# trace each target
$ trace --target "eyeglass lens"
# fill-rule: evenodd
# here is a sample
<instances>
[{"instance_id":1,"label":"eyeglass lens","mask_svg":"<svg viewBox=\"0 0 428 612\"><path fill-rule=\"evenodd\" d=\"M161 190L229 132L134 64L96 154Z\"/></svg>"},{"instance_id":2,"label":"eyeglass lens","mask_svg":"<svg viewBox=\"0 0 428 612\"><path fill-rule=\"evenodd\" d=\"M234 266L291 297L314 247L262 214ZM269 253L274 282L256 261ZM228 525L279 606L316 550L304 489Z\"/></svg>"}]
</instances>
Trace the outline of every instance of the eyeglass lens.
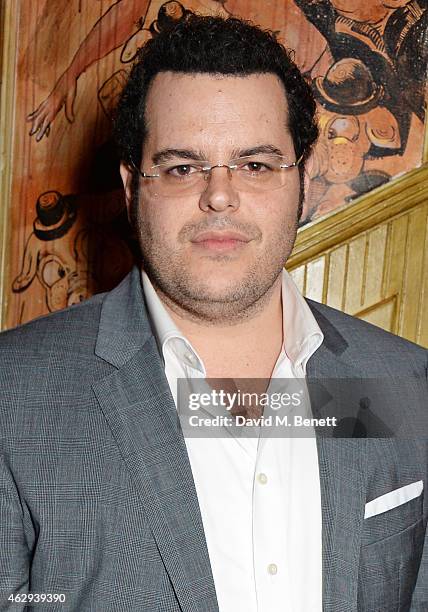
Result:
<instances>
[{"instance_id":1,"label":"eyeglass lens","mask_svg":"<svg viewBox=\"0 0 428 612\"><path fill-rule=\"evenodd\" d=\"M172 160L167 163L158 165L151 168L146 179L149 191L154 192L158 195L169 197L201 193L206 189L208 181L212 172L227 172L228 177L232 184L232 188L238 191L255 192L278 189L287 183L287 176L291 169L296 166L296 162L283 156L269 156L265 155L234 160L227 164L212 165L207 162L183 160Z\"/></svg>"}]
</instances>

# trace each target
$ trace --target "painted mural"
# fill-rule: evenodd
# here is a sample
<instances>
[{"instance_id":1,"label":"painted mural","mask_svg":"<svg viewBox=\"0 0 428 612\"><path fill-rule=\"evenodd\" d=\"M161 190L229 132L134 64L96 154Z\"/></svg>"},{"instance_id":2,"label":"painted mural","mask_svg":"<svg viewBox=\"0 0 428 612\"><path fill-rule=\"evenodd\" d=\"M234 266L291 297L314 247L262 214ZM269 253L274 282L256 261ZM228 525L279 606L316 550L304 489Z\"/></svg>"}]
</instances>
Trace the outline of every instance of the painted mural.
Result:
<instances>
[{"instance_id":1,"label":"painted mural","mask_svg":"<svg viewBox=\"0 0 428 612\"><path fill-rule=\"evenodd\" d=\"M142 43L191 10L202 14L240 15L274 31L283 44L294 50L296 61L312 87L317 100L321 137L307 168L306 195L302 226L315 220L421 163L425 117L424 100L427 65L428 0L246 0L189 0L162 2L158 0L55 0L38 0L20 5L17 67L16 122L14 128L13 203L9 270L11 274L7 326L11 326L80 301L116 285L131 267L136 245L127 223L118 167L110 136L112 115L129 70Z\"/></svg>"}]
</instances>

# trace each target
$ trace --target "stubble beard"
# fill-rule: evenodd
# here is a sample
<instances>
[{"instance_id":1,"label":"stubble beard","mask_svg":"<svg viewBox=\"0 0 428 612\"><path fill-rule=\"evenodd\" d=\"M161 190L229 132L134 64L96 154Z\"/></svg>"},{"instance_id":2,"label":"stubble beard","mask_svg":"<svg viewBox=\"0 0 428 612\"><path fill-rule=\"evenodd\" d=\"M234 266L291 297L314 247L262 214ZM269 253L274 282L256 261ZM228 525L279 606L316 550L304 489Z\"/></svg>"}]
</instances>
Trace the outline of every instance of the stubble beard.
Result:
<instances>
[{"instance_id":1,"label":"stubble beard","mask_svg":"<svg viewBox=\"0 0 428 612\"><path fill-rule=\"evenodd\" d=\"M141 213L138 195L137 193L138 202L133 202L134 217L133 223L136 228L140 247L142 266L150 279L161 300L180 318L211 326L228 326L251 319L261 312L269 301L278 282L284 265L293 247L297 230L297 217L288 218L282 232L278 232L267 248L250 265L241 278L222 286L221 293L204 280L203 276L193 272L187 265L183 246L173 253L163 238L161 232L154 232L150 224ZM249 233L249 226L232 224L228 218L223 218L220 223L224 228ZM222 275L222 268L231 257L226 254L220 254L214 257L219 263L219 275ZM261 232L252 225L251 227L255 242L261 239ZM184 241L184 237L195 230L194 226L184 228L180 234ZM210 224L210 229L220 229L219 225Z\"/></svg>"}]
</instances>

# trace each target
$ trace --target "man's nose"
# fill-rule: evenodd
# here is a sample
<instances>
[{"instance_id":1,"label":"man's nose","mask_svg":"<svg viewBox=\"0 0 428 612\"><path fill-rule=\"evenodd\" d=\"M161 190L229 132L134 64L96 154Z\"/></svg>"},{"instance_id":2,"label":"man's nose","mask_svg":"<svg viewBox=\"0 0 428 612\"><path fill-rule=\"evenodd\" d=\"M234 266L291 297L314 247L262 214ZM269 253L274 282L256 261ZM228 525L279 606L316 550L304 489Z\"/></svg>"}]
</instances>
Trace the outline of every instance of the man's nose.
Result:
<instances>
[{"instance_id":1,"label":"man's nose","mask_svg":"<svg viewBox=\"0 0 428 612\"><path fill-rule=\"evenodd\" d=\"M212 210L220 212L230 207L235 211L239 206L239 192L233 188L233 179L232 170L224 166L216 166L211 169L207 178L207 185L200 198L200 208L204 211Z\"/></svg>"}]
</instances>

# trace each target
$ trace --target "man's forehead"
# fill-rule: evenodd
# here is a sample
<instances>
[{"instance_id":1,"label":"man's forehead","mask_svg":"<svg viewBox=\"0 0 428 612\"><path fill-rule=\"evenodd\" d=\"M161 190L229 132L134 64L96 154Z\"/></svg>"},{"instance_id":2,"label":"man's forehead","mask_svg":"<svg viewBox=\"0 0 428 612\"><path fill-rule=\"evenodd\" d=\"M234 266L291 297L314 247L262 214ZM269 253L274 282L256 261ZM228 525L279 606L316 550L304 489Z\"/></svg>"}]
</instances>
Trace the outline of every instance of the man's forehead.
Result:
<instances>
[{"instance_id":1,"label":"man's forehead","mask_svg":"<svg viewBox=\"0 0 428 612\"><path fill-rule=\"evenodd\" d=\"M182 131L200 136L231 139L237 136L239 131L249 130L260 133L260 138L264 141L272 129L284 128L287 124L287 102L282 84L275 74L252 74L248 76L170 73L159 73L154 80L148 97L146 109L146 122L149 134L155 137L166 134L171 137L173 131Z\"/></svg>"},{"instance_id":2,"label":"man's forehead","mask_svg":"<svg viewBox=\"0 0 428 612\"><path fill-rule=\"evenodd\" d=\"M224 122L224 118L227 117L228 121L235 122L240 122L240 117L238 113L234 104L229 101L220 99L220 100L213 101L212 105L210 106L209 119L208 117L209 123L216 124L221 124Z\"/></svg>"},{"instance_id":3,"label":"man's forehead","mask_svg":"<svg viewBox=\"0 0 428 612\"><path fill-rule=\"evenodd\" d=\"M287 102L283 85L276 75L269 73L258 73L247 75L230 75L203 73L190 74L186 73L161 72L153 79L148 95L147 106L156 106L161 99L163 107L173 106L179 97L181 104L189 103L194 112L202 112L206 108L217 117L221 111L229 111L231 115L238 117L237 108L241 106L253 107L254 111L260 109L262 103L267 104L281 102L286 108ZM179 112L180 108L174 107Z\"/></svg>"}]
</instances>

